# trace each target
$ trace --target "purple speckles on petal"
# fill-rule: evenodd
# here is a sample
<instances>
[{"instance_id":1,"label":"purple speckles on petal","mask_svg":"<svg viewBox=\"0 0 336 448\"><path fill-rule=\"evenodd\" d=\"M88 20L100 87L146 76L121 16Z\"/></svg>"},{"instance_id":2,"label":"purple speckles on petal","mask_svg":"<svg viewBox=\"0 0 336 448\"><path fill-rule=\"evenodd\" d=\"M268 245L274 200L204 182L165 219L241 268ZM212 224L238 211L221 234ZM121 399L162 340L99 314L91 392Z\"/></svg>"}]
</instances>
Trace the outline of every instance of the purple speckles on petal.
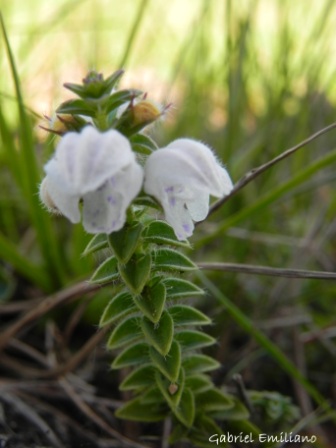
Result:
<instances>
[{"instance_id":1,"label":"purple speckles on petal","mask_svg":"<svg viewBox=\"0 0 336 448\"><path fill-rule=\"evenodd\" d=\"M174 196L170 196L169 199L169 205L173 207L175 207L176 203L176 200Z\"/></svg>"},{"instance_id":2,"label":"purple speckles on petal","mask_svg":"<svg viewBox=\"0 0 336 448\"><path fill-rule=\"evenodd\" d=\"M185 222L182 226L184 230L188 233L191 231L190 225L189 224L185 224Z\"/></svg>"},{"instance_id":3,"label":"purple speckles on petal","mask_svg":"<svg viewBox=\"0 0 336 448\"><path fill-rule=\"evenodd\" d=\"M112 187L116 187L116 181L115 177L113 177L109 179L110 184Z\"/></svg>"},{"instance_id":4,"label":"purple speckles on petal","mask_svg":"<svg viewBox=\"0 0 336 448\"><path fill-rule=\"evenodd\" d=\"M114 196L110 195L107 197L107 202L112 205L115 205L117 202Z\"/></svg>"},{"instance_id":5,"label":"purple speckles on petal","mask_svg":"<svg viewBox=\"0 0 336 448\"><path fill-rule=\"evenodd\" d=\"M99 232L105 232L105 228L101 226L97 225L97 223L95 222L91 222L91 224L92 228L96 229Z\"/></svg>"},{"instance_id":6,"label":"purple speckles on petal","mask_svg":"<svg viewBox=\"0 0 336 448\"><path fill-rule=\"evenodd\" d=\"M174 190L174 186L169 186L171 187L166 187L164 190L166 194L167 192L169 203L169 205L173 207L176 205L176 199L174 195L173 196Z\"/></svg>"}]
</instances>

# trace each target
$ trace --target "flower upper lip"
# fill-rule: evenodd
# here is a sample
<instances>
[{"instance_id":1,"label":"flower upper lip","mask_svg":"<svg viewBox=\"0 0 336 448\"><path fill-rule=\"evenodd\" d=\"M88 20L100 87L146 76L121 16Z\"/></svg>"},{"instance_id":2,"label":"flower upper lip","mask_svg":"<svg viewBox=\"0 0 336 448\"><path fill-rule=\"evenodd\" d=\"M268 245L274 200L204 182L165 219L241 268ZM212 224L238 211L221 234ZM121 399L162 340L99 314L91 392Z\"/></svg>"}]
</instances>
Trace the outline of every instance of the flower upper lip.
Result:
<instances>
[{"instance_id":1,"label":"flower upper lip","mask_svg":"<svg viewBox=\"0 0 336 448\"><path fill-rule=\"evenodd\" d=\"M83 199L83 226L90 233L109 233L120 229L124 224L126 217L126 210L141 188L143 177L143 170L137 162L128 139L117 131L113 130L102 133L91 126L87 126L79 133L68 132L61 140L56 150L55 156L44 166L47 174L44 185L48 194L58 210L68 218L71 222L76 223L80 221L79 201Z\"/></svg>"},{"instance_id":2,"label":"flower upper lip","mask_svg":"<svg viewBox=\"0 0 336 448\"><path fill-rule=\"evenodd\" d=\"M45 166L45 170L47 174L53 181L58 183L71 194L81 195L95 190L111 177L131 163L135 162L135 158L128 141L123 135L118 132L113 130L103 133L101 133L91 126L86 126L81 133L69 132L61 140L56 150L55 157L50 160Z\"/></svg>"},{"instance_id":3,"label":"flower upper lip","mask_svg":"<svg viewBox=\"0 0 336 448\"><path fill-rule=\"evenodd\" d=\"M233 187L232 182L225 168L221 166L210 149L202 143L189 139L177 139L164 148L158 150L150 155L145 166L145 178L144 189L148 194L152 195L162 204L167 222L173 227L177 237L181 240L191 236L194 228L193 221L201 221L207 216L209 208L209 196L221 197L230 193Z\"/></svg>"}]
</instances>

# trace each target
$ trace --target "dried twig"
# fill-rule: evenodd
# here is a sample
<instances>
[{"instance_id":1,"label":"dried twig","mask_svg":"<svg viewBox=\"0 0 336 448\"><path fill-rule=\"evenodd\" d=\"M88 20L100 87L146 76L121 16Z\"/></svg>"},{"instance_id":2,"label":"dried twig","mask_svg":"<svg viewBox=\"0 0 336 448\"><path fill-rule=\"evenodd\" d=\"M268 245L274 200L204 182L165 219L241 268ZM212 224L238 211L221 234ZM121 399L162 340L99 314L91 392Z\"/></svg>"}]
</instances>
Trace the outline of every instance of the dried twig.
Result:
<instances>
[{"instance_id":1,"label":"dried twig","mask_svg":"<svg viewBox=\"0 0 336 448\"><path fill-rule=\"evenodd\" d=\"M264 172L271 167L294 153L298 150L336 127L336 122L320 130L309 137L303 141L291 148L283 152L279 155L273 159L258 167L251 170L238 181L235 185L231 193L213 204L210 209L209 215L216 211L234 195L239 191L245 186Z\"/></svg>"},{"instance_id":2,"label":"dried twig","mask_svg":"<svg viewBox=\"0 0 336 448\"><path fill-rule=\"evenodd\" d=\"M88 282L84 281L61 291L42 300L39 303L36 307L32 309L20 318L17 321L4 331L0 337L0 351L8 344L8 341L27 325L41 317L54 308L70 300L94 291L100 288L100 285L94 284L89 284Z\"/></svg>"},{"instance_id":3,"label":"dried twig","mask_svg":"<svg viewBox=\"0 0 336 448\"><path fill-rule=\"evenodd\" d=\"M68 362L63 365L59 365L52 369L46 372L41 372L40 376L44 378L59 376L64 375L69 372L72 372L85 358L91 354L93 350L104 338L106 334L109 330L111 326L106 326L99 330L84 344L82 348L73 355Z\"/></svg>"},{"instance_id":4,"label":"dried twig","mask_svg":"<svg viewBox=\"0 0 336 448\"><path fill-rule=\"evenodd\" d=\"M293 348L294 362L299 371L305 376L307 376L307 370L305 354L304 347L300 340L300 336L299 331L297 326L293 330ZM303 416L307 416L313 414L313 406L310 398L308 394L301 384L297 381L292 378L292 380L296 396ZM321 426L316 423L311 428L315 434L324 436L324 432Z\"/></svg>"},{"instance_id":5,"label":"dried twig","mask_svg":"<svg viewBox=\"0 0 336 448\"><path fill-rule=\"evenodd\" d=\"M67 414L63 412L58 408L53 406L45 401L42 401L34 396L19 391L19 395L24 398L27 402L31 403L41 411L50 413L58 422L58 427L65 425L73 430L81 436L89 440L95 447L100 448L105 448L120 447L119 441L98 438L96 434L87 430L84 425L79 423ZM65 398L63 389L61 389L62 393L62 398ZM59 387L57 383L53 382L53 384ZM20 390L22 384L19 384ZM30 391L36 389L30 388Z\"/></svg>"},{"instance_id":6,"label":"dried twig","mask_svg":"<svg viewBox=\"0 0 336 448\"><path fill-rule=\"evenodd\" d=\"M336 357L336 346L332 339L336 337L336 328L335 326L324 328L319 328L314 325L313 322L310 322L309 331L304 333L300 333L300 339L303 344L311 343L316 340L334 357Z\"/></svg>"},{"instance_id":7,"label":"dried twig","mask_svg":"<svg viewBox=\"0 0 336 448\"><path fill-rule=\"evenodd\" d=\"M304 376L307 376L307 369L306 364L305 353L303 345L299 338L299 334L298 327L293 327L293 351L294 361L296 366ZM298 381L292 379L292 380L296 394L303 416L310 415L313 411L312 403L310 398L306 391Z\"/></svg>"},{"instance_id":8,"label":"dried twig","mask_svg":"<svg viewBox=\"0 0 336 448\"><path fill-rule=\"evenodd\" d=\"M10 314L14 314L22 312L36 307L44 299L32 299L28 300L25 300L1 304L0 307L0 315Z\"/></svg>"},{"instance_id":9,"label":"dried twig","mask_svg":"<svg viewBox=\"0 0 336 448\"><path fill-rule=\"evenodd\" d=\"M234 263L220 263L212 262L207 263L198 263L198 267L201 269L222 271L227 272L233 272L249 274L257 274L271 276L293 278L309 279L313 279L336 280L336 273L330 272L295 269L276 268L265 266L254 265Z\"/></svg>"},{"instance_id":10,"label":"dried twig","mask_svg":"<svg viewBox=\"0 0 336 448\"><path fill-rule=\"evenodd\" d=\"M58 365L48 370L45 370L28 367L6 355L2 353L1 358L2 364L15 371L21 376L24 376L30 378L46 378L59 377L75 370L75 369L85 358L91 354L93 350L104 338L110 327L107 326L99 330L82 346L82 348L72 355L68 362L64 364Z\"/></svg>"},{"instance_id":11,"label":"dried twig","mask_svg":"<svg viewBox=\"0 0 336 448\"><path fill-rule=\"evenodd\" d=\"M10 346L29 357L33 359L43 366L47 367L48 366L48 362L45 356L39 351L32 346L25 343L15 338L12 338L9 342L9 346Z\"/></svg>"},{"instance_id":12,"label":"dried twig","mask_svg":"<svg viewBox=\"0 0 336 448\"><path fill-rule=\"evenodd\" d=\"M25 402L15 395L5 392L1 392L1 400L5 401L8 404L32 423L41 431L48 440L51 445L56 448L61 448L65 445L61 442L51 428L41 416L30 406L25 403Z\"/></svg>"},{"instance_id":13,"label":"dried twig","mask_svg":"<svg viewBox=\"0 0 336 448\"><path fill-rule=\"evenodd\" d=\"M120 441L123 445L128 446L134 448L147 448L146 445L140 444L125 437L109 426L107 422L104 420L91 409L81 397L73 388L67 380L63 378L60 381L60 383L69 397L83 414L84 414L97 425L111 436L115 438Z\"/></svg>"}]
</instances>

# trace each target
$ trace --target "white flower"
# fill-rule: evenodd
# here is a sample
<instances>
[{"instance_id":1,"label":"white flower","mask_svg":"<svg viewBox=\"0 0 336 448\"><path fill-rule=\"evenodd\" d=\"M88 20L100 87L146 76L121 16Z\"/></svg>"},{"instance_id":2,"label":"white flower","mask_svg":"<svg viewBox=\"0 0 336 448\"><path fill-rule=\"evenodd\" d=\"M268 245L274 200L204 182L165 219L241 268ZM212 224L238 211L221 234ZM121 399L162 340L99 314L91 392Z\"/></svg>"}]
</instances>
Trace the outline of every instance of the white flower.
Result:
<instances>
[{"instance_id":1,"label":"white flower","mask_svg":"<svg viewBox=\"0 0 336 448\"><path fill-rule=\"evenodd\" d=\"M126 211L131 202L140 191L143 179L143 169L137 162L128 140L119 132L112 130L102 133L91 126L87 126L79 133L69 132L61 139L54 156L44 167L47 174L41 185L40 192L40 198L49 209L58 211L64 215L73 223L80 223L81 215L79 202L83 200L83 225L88 233L110 233L122 228L126 219Z\"/></svg>"},{"instance_id":2,"label":"white flower","mask_svg":"<svg viewBox=\"0 0 336 448\"><path fill-rule=\"evenodd\" d=\"M178 239L182 240L192 235L194 227L193 221L201 221L205 219L209 210L209 195L220 198L230 193L233 187L232 182L227 172L220 164L211 150L202 143L189 139L177 139L164 148L157 150L150 155L145 166L145 175L144 190L150 195L154 196L161 204L164 210L166 220L173 228Z\"/></svg>"}]
</instances>

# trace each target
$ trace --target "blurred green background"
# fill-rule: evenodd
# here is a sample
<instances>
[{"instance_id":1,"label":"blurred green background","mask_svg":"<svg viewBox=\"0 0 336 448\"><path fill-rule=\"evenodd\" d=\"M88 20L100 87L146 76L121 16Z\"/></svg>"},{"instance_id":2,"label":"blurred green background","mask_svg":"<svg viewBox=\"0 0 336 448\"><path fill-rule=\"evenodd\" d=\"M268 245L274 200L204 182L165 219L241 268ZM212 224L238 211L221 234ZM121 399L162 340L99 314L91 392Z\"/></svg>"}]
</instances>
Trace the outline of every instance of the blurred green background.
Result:
<instances>
[{"instance_id":1,"label":"blurred green background","mask_svg":"<svg viewBox=\"0 0 336 448\"><path fill-rule=\"evenodd\" d=\"M80 225L73 226L60 217L50 216L40 206L37 193L43 167L57 140L40 129L44 114L51 116L61 101L70 97L62 86L63 82L80 82L88 70L95 69L107 76L120 67L126 70L121 86L141 88L155 101L172 104L165 121L155 126L150 133L163 146L176 137L190 137L207 142L224 162L235 182L253 168L267 161L336 120L336 56L336 3L331 0L242 0L238 1L220 0L100 0L60 1L32 0L28 2L0 0L1 11L14 59L9 59L4 37L0 41L0 127L1 135L0 158L0 292L2 300L22 299L50 292L89 276L96 261L80 256L88 240ZM192 256L196 261L217 261L327 271L336 271L336 199L335 195L336 131L331 131L264 173L197 228L192 240L195 249ZM335 399L336 282L325 280L303 280L255 275L212 272L208 275L221 291L260 329L286 353L324 396ZM213 354L225 365L217 381L224 382L235 372L242 372L248 387L281 391L300 399L295 383L276 367L264 346L260 348L218 300L212 298L200 304L214 320L213 331L220 343ZM95 300L90 306L91 322L97 323L100 306Z\"/></svg>"}]
</instances>

